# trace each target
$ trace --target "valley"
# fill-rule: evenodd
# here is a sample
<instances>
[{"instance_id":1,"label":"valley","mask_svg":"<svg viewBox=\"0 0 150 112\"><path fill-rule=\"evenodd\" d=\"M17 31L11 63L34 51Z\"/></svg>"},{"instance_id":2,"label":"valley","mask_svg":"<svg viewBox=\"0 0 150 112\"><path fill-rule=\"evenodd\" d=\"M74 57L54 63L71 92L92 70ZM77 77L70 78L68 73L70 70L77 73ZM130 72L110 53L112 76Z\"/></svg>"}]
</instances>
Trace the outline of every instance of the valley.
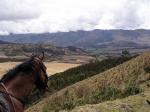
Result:
<instances>
[{"instance_id":1,"label":"valley","mask_svg":"<svg viewBox=\"0 0 150 112\"><path fill-rule=\"evenodd\" d=\"M50 76L57 73L62 72L68 69L79 66L81 64L71 63L67 63L52 61L54 62L45 62L45 64L47 68L47 72L49 76ZM4 63L0 63L0 77L1 77L9 70L21 63L22 62L2 62Z\"/></svg>"}]
</instances>

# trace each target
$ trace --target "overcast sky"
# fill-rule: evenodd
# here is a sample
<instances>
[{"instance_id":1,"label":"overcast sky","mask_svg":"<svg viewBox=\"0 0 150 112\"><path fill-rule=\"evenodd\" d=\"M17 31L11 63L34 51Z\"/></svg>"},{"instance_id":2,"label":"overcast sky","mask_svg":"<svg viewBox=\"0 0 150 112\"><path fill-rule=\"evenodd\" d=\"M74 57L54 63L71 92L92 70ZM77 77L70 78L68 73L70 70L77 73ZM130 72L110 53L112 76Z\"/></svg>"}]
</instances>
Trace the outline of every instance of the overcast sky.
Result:
<instances>
[{"instance_id":1,"label":"overcast sky","mask_svg":"<svg viewBox=\"0 0 150 112\"><path fill-rule=\"evenodd\" d=\"M40 33L44 32L71 31L81 30L104 29L137 29L141 28L150 29L150 0L0 0L0 34L8 34L9 32L14 33Z\"/></svg>"}]
</instances>

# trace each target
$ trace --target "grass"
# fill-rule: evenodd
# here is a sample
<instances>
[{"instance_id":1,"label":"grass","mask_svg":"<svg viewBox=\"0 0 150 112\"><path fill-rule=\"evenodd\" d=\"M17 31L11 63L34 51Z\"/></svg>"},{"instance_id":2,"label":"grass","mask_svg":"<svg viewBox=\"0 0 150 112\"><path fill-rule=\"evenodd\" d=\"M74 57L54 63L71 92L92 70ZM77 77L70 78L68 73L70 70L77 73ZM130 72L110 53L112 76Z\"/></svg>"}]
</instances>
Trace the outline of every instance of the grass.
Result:
<instances>
[{"instance_id":1,"label":"grass","mask_svg":"<svg viewBox=\"0 0 150 112\"><path fill-rule=\"evenodd\" d=\"M50 94L52 94L66 87L88 78L93 76L106 70L116 66L126 61L131 59L132 58L134 57L127 58L117 57L119 58L106 59L101 61L97 61L91 62L87 64L82 65L74 68L72 68L61 73L58 73L53 75L49 77L48 85L50 89L49 95ZM29 99L28 102L27 106L29 106L33 103L35 103L41 100L42 96L43 95L39 96L40 95L38 91L36 90L35 89L29 97L30 101Z\"/></svg>"},{"instance_id":2,"label":"grass","mask_svg":"<svg viewBox=\"0 0 150 112\"><path fill-rule=\"evenodd\" d=\"M150 99L150 88L145 91L139 94L127 97L122 99L118 99L113 101L107 101L99 104L93 105L88 105L77 107L70 112L84 112L86 110L90 110L90 112L149 112L150 106L150 105L145 101Z\"/></svg>"},{"instance_id":3,"label":"grass","mask_svg":"<svg viewBox=\"0 0 150 112\"><path fill-rule=\"evenodd\" d=\"M70 69L62 73L58 73L53 75L49 77L49 81L48 83L50 90L51 88L52 93L54 92L52 91L57 91L66 87L80 81L93 76L106 70L116 66L123 63L124 62L131 59L131 56L130 58L126 58L118 57L120 58L107 59L100 61L96 61L86 64L79 66L75 68Z\"/></svg>"},{"instance_id":4,"label":"grass","mask_svg":"<svg viewBox=\"0 0 150 112\"><path fill-rule=\"evenodd\" d=\"M63 103L56 102L56 98L54 102L51 102L51 101L47 103L48 104L43 107L43 112L59 111L62 110L70 110L77 106L79 106L87 104L95 104L109 100L113 100L119 98L123 98L128 96L137 94L141 92L142 92L140 88L136 85L130 85L123 90L118 89L113 87L106 87L93 91L91 95L85 98L74 98L67 90L64 94L64 98L65 98L63 102Z\"/></svg>"},{"instance_id":5,"label":"grass","mask_svg":"<svg viewBox=\"0 0 150 112\"><path fill-rule=\"evenodd\" d=\"M65 96L66 92L71 100L67 99L67 101L71 101L72 107L73 109L75 104L75 106L78 106L92 103L90 101L94 100L94 98L91 98L92 96L97 97L96 99L96 103L98 102L102 102L108 100L113 100L117 98L122 98L127 96L136 94L140 92L141 92L141 88L143 91L147 89L148 86L147 86L150 79L150 73L144 69L150 67L150 53L146 53L144 54L126 62L120 65L105 71L94 76L86 79L68 87L56 93L51 95L40 102L36 105L28 109L27 112L31 112L35 109L37 112L41 112L42 111L46 108L51 108L51 104L55 105L55 104L59 106L59 108L63 109L65 108L61 108L66 100L67 97ZM98 101L97 102L99 96L103 100ZM53 107L52 111L56 110ZM110 94L114 94L113 93L115 94L111 96ZM50 111L52 110L47 110Z\"/></svg>"}]
</instances>

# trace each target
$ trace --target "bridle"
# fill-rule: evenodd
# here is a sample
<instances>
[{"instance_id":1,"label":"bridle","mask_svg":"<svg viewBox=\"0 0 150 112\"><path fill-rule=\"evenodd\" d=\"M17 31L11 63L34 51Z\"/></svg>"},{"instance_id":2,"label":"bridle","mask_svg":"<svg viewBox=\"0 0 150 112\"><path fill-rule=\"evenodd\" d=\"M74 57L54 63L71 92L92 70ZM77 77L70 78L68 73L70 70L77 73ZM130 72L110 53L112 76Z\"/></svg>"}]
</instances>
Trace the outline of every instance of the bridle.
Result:
<instances>
[{"instance_id":1,"label":"bridle","mask_svg":"<svg viewBox=\"0 0 150 112\"><path fill-rule=\"evenodd\" d=\"M9 96L10 99L13 106L13 108L14 112L17 112L15 106L15 104L12 98L14 98L23 104L23 107L25 105L25 101L15 96L10 93L9 92L4 83L1 81L0 83L4 89L6 91L0 91L0 92L5 94Z\"/></svg>"},{"instance_id":2,"label":"bridle","mask_svg":"<svg viewBox=\"0 0 150 112\"><path fill-rule=\"evenodd\" d=\"M40 63L40 65L39 63L40 68L45 75L45 79L44 83L47 83L48 79L48 77L46 71L43 66L44 66L42 61L38 58L36 57L37 58L33 58ZM48 86L46 85L47 90L48 88ZM35 78L38 79L38 76Z\"/></svg>"},{"instance_id":3,"label":"bridle","mask_svg":"<svg viewBox=\"0 0 150 112\"><path fill-rule=\"evenodd\" d=\"M39 61L40 65L40 69L45 73L46 72L43 67L42 65L43 65L42 61L38 58L35 58L35 60Z\"/></svg>"}]
</instances>

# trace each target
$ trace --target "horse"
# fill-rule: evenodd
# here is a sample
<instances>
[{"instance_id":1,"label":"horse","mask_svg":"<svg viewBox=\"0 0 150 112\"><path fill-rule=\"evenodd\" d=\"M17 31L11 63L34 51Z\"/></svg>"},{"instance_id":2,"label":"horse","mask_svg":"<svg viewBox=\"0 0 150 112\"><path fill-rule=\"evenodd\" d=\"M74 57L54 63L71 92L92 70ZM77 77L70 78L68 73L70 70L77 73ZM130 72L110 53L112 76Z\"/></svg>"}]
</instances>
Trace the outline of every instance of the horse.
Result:
<instances>
[{"instance_id":1,"label":"horse","mask_svg":"<svg viewBox=\"0 0 150 112\"><path fill-rule=\"evenodd\" d=\"M48 83L48 76L46 71L46 67L43 62L44 56L44 52L38 55L33 55L26 61L18 65L12 69L10 70L5 74L3 76L0 81L0 112L23 112L24 110L25 101L28 96L31 92L34 86L35 86L40 90L38 91L46 92L46 91L48 88L47 81Z\"/></svg>"}]
</instances>

